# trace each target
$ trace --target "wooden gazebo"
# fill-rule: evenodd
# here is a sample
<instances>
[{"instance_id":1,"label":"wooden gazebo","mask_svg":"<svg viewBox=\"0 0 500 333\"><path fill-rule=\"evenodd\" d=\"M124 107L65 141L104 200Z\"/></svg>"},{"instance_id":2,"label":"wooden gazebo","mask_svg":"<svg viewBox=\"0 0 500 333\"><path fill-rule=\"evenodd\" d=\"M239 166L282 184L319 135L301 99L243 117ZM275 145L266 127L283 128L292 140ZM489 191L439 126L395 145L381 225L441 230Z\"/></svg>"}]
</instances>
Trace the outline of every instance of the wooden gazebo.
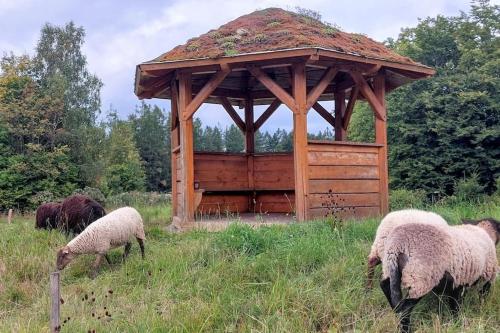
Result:
<instances>
[{"instance_id":1,"label":"wooden gazebo","mask_svg":"<svg viewBox=\"0 0 500 333\"><path fill-rule=\"evenodd\" d=\"M139 64L136 71L135 92L139 98L162 98L171 100L172 121L171 128L172 150L172 192L174 224L179 228L192 227L194 222L214 215L223 216L230 214L258 214L262 216L294 213L297 220L301 221L326 215L363 217L381 215L388 212L388 179L385 93L406 83L435 74L434 70L395 53L364 35L344 33L313 18L276 8L269 8L246 15L175 48L153 60ZM245 153L219 153L197 152L193 151L193 116L202 103L220 104L246 136ZM254 148L254 134L282 103L293 113L293 153L255 153ZM349 122L356 100L365 99L372 108L375 119L375 143L345 142ZM335 130L335 141L312 141L307 139L307 114L310 109L316 110ZM254 105L270 105L257 120L254 116ZM335 101L335 110L331 114L319 102L328 100ZM235 107L244 108L244 119L235 111Z\"/></svg>"}]
</instances>

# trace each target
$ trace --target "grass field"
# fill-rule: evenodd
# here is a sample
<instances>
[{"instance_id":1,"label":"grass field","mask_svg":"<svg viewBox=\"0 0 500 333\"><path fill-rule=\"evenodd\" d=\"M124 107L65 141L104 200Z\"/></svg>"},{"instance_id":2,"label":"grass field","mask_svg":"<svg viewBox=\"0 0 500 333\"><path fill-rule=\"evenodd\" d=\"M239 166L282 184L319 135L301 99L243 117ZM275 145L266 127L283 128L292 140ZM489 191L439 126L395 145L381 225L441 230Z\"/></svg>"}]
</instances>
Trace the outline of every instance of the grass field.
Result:
<instances>
[{"instance_id":1,"label":"grass field","mask_svg":"<svg viewBox=\"0 0 500 333\"><path fill-rule=\"evenodd\" d=\"M125 264L120 263L121 249L112 251L113 266L104 265L95 281L88 278L88 268L94 257L81 255L62 272L62 332L195 332L394 332L398 323L379 288L367 293L364 289L365 262L378 221L348 222L339 230L327 222L315 222L284 227L265 227L255 230L237 224L220 233L190 232L183 234L170 234L164 231L170 210L168 206L139 208L144 218L147 230L146 261L141 261L137 244L133 245L131 255ZM16 218L10 226L3 219L0 224L0 332L48 332L49 313L48 276L54 270L56 249L68 241L57 231L35 231L33 217ZM500 284L498 280L488 299L482 305L474 290L468 293L459 316L455 319L438 297L427 297L414 311L414 326L418 332L500 332ZM454 223L461 217L500 217L500 207L491 203L480 205L441 206L432 208Z\"/></svg>"}]
</instances>

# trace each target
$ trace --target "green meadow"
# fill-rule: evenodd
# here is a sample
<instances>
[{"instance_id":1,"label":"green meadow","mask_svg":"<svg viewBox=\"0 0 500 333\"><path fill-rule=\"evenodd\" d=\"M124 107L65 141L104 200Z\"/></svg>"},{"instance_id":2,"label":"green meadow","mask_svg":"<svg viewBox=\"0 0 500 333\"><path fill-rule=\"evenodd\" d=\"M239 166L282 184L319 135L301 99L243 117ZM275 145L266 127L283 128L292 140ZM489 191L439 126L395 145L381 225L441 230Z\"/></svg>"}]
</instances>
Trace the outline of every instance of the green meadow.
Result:
<instances>
[{"instance_id":1,"label":"green meadow","mask_svg":"<svg viewBox=\"0 0 500 333\"><path fill-rule=\"evenodd\" d=\"M138 245L133 243L131 254L125 264L121 263L122 248L111 251L112 265L104 263L97 278L93 281L88 277L89 267L94 258L90 255L77 257L61 274L61 303L62 332L215 332L396 332L397 321L378 286L368 292L364 289L367 256L379 220L346 221L341 224L322 221L252 229L240 224L234 224L223 232L213 233L195 231L178 234L168 233L165 229L170 220L170 205L159 205L152 207L138 207L145 220L146 232L146 260L141 260ZM0 226L0 332L48 332L50 304L49 293L49 274L54 270L56 250L69 240L61 232L35 230L33 216L16 217L10 226L3 219ZM417 332L500 332L500 286L498 281L486 301L482 302L473 288L467 294L462 309L457 317L453 317L444 302L437 296L429 295L414 311L414 326ZM500 217L500 207L494 202L479 204L464 204L430 207L452 223L458 223L461 217Z\"/></svg>"}]
</instances>

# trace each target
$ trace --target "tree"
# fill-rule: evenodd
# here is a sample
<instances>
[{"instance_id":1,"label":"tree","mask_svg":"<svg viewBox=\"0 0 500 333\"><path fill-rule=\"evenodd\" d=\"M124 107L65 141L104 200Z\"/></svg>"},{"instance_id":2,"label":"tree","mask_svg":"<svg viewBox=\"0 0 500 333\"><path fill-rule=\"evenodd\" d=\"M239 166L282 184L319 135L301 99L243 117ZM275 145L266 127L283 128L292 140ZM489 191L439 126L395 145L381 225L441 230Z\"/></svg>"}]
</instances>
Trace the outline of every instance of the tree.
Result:
<instances>
[{"instance_id":1,"label":"tree","mask_svg":"<svg viewBox=\"0 0 500 333\"><path fill-rule=\"evenodd\" d=\"M144 163L144 167L146 176L146 189L149 191L163 191L171 187L170 140L169 115L167 115L157 106L152 106L143 102L136 110L135 114L129 117L129 119L133 127L138 150L141 158Z\"/></svg>"},{"instance_id":2,"label":"tree","mask_svg":"<svg viewBox=\"0 0 500 333\"><path fill-rule=\"evenodd\" d=\"M119 120L116 114L112 112L108 117L109 121L108 125L109 129L109 133L105 145L106 149L105 160L105 176L101 186L103 192L109 194L113 194L130 191L137 191L144 190L145 180L145 174L143 164L138 151L134 137L134 133L131 124L123 120Z\"/></svg>"},{"instance_id":3,"label":"tree","mask_svg":"<svg viewBox=\"0 0 500 333\"><path fill-rule=\"evenodd\" d=\"M500 104L499 94L500 76L500 7L483 0L473 2L470 13L463 13L457 17L439 17L422 20L416 27L404 29L397 40L389 41L389 45L398 52L437 69L437 76L402 87L391 93L387 98L390 184L392 188L424 189L429 192L453 193L457 179L477 174L481 186L490 194L495 188L495 181L500 175ZM353 116L349 137L365 138L363 133L367 133L363 126L373 122L373 113L356 110Z\"/></svg>"},{"instance_id":4,"label":"tree","mask_svg":"<svg viewBox=\"0 0 500 333\"><path fill-rule=\"evenodd\" d=\"M243 152L245 149L245 139L242 133L238 127L232 124L228 127L226 127L224 134L224 141L225 151L230 152Z\"/></svg>"},{"instance_id":5,"label":"tree","mask_svg":"<svg viewBox=\"0 0 500 333\"><path fill-rule=\"evenodd\" d=\"M94 145L94 141L90 136L95 134L93 128L100 110L100 91L102 84L100 79L89 72L85 55L81 52L84 43L85 33L83 27L77 27L72 21L62 27L54 26L47 23L41 28L41 35L38 41L34 59L33 76L43 90L51 90L54 86L59 87L62 100L62 116L59 120L58 127L60 143L70 146L71 159L79 168L79 179L81 179L81 186L94 184L99 175L90 172L99 160L95 158L99 155L99 146Z\"/></svg>"}]
</instances>

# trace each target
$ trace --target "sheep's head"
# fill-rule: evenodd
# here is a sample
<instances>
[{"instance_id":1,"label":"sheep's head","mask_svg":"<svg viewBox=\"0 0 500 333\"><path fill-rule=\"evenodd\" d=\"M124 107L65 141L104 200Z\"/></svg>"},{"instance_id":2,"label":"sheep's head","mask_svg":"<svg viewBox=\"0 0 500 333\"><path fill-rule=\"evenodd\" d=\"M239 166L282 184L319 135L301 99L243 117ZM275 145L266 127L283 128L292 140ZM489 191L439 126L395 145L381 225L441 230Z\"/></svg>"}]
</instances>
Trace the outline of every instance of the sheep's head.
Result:
<instances>
[{"instance_id":1,"label":"sheep's head","mask_svg":"<svg viewBox=\"0 0 500 333\"><path fill-rule=\"evenodd\" d=\"M473 220L463 219L462 222L464 224L471 224L476 225L485 229L492 238L495 243L495 245L499 243L500 239L500 222L497 220L493 218L482 218L484 219Z\"/></svg>"},{"instance_id":2,"label":"sheep's head","mask_svg":"<svg viewBox=\"0 0 500 333\"><path fill-rule=\"evenodd\" d=\"M56 265L58 270L61 270L65 268L69 262L71 262L75 256L67 245L58 251Z\"/></svg>"}]
</instances>

